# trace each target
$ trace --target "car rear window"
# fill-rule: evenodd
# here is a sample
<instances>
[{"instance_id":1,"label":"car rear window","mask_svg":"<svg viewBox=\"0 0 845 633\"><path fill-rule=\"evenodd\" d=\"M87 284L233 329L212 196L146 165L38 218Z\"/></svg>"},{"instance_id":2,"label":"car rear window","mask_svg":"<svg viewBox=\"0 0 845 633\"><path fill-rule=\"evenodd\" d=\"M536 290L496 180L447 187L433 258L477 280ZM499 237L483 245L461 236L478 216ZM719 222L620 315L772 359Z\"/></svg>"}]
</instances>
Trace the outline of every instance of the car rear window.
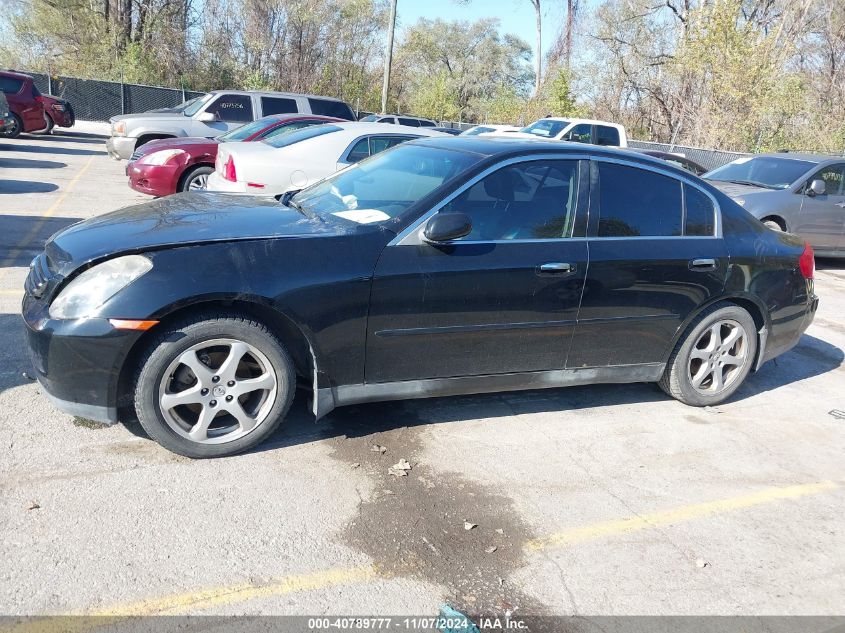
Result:
<instances>
[{"instance_id":1,"label":"car rear window","mask_svg":"<svg viewBox=\"0 0 845 633\"><path fill-rule=\"evenodd\" d=\"M349 106L345 103L341 101L313 98L309 98L308 101L312 113L317 115L330 116L352 121L356 120L354 114Z\"/></svg>"},{"instance_id":2,"label":"car rear window","mask_svg":"<svg viewBox=\"0 0 845 633\"><path fill-rule=\"evenodd\" d=\"M312 138L339 131L343 128L332 125L325 124L312 126L284 135L269 138L260 141L276 148L284 147Z\"/></svg>"},{"instance_id":3,"label":"car rear window","mask_svg":"<svg viewBox=\"0 0 845 633\"><path fill-rule=\"evenodd\" d=\"M601 162L599 166L599 197L600 215L598 237L657 237L682 235L682 202L681 181L647 170L617 164Z\"/></svg>"},{"instance_id":4,"label":"car rear window","mask_svg":"<svg viewBox=\"0 0 845 633\"><path fill-rule=\"evenodd\" d=\"M261 97L262 112L265 116L277 114L295 113L299 112L296 100L291 98L271 97Z\"/></svg>"},{"instance_id":5,"label":"car rear window","mask_svg":"<svg viewBox=\"0 0 845 633\"><path fill-rule=\"evenodd\" d=\"M21 89L23 85L23 80L10 77L0 77L0 90L6 94L17 94Z\"/></svg>"}]
</instances>

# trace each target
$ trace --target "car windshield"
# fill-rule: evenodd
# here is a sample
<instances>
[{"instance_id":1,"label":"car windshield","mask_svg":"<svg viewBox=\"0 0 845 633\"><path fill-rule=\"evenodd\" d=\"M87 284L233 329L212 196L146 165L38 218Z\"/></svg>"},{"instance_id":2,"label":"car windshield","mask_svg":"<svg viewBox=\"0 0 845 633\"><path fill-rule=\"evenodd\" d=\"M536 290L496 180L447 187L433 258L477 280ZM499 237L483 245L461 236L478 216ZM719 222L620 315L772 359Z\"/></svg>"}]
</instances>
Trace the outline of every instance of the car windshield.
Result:
<instances>
[{"instance_id":1,"label":"car windshield","mask_svg":"<svg viewBox=\"0 0 845 633\"><path fill-rule=\"evenodd\" d=\"M185 102L180 106L177 107L177 112L181 110L181 111L185 116L190 117L194 115L207 101L214 96L211 94L204 94L206 95L199 96Z\"/></svg>"},{"instance_id":2,"label":"car windshield","mask_svg":"<svg viewBox=\"0 0 845 633\"><path fill-rule=\"evenodd\" d=\"M342 128L334 125L323 124L311 126L299 129L288 134L271 137L260 141L275 148L286 147L295 143L327 134L341 131Z\"/></svg>"},{"instance_id":3,"label":"car windshield","mask_svg":"<svg viewBox=\"0 0 845 633\"><path fill-rule=\"evenodd\" d=\"M561 133L569 124L568 121L545 119L541 119L521 129L522 132L531 134L546 138L555 137Z\"/></svg>"},{"instance_id":4,"label":"car windshield","mask_svg":"<svg viewBox=\"0 0 845 633\"><path fill-rule=\"evenodd\" d=\"M217 137L217 140L224 142L229 142L242 141L251 136L263 130L278 120L277 118L271 116L262 118L229 131Z\"/></svg>"},{"instance_id":5,"label":"car windshield","mask_svg":"<svg viewBox=\"0 0 845 633\"><path fill-rule=\"evenodd\" d=\"M812 162L772 156L761 156L757 157L739 159L705 174L704 179L757 186L772 189L785 189L816 165Z\"/></svg>"},{"instance_id":6,"label":"car windshield","mask_svg":"<svg viewBox=\"0 0 845 633\"><path fill-rule=\"evenodd\" d=\"M472 154L410 144L403 144L378 154L313 185L294 196L289 203L305 212L322 217L330 215L361 224L379 223L398 217L416 202L479 161L482 157Z\"/></svg>"},{"instance_id":7,"label":"car windshield","mask_svg":"<svg viewBox=\"0 0 845 633\"><path fill-rule=\"evenodd\" d=\"M478 135L483 133L496 132L495 128L486 127L482 126L477 126L461 133L461 135L469 136Z\"/></svg>"}]
</instances>

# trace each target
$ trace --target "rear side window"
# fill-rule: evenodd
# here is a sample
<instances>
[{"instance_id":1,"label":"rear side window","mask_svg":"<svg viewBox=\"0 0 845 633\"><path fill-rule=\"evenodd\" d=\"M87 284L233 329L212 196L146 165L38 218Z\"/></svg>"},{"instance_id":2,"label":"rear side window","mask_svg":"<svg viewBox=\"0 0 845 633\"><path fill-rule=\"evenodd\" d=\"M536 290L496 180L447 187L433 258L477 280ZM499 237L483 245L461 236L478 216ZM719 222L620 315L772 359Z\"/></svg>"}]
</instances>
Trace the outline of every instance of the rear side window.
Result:
<instances>
[{"instance_id":1,"label":"rear side window","mask_svg":"<svg viewBox=\"0 0 845 633\"><path fill-rule=\"evenodd\" d=\"M715 209L711 199L697 188L684 184L684 198L686 214L685 229L685 235L690 236L713 236L715 229Z\"/></svg>"},{"instance_id":2,"label":"rear side window","mask_svg":"<svg viewBox=\"0 0 845 633\"><path fill-rule=\"evenodd\" d=\"M270 115L278 114L297 113L299 110L295 99L276 97L261 97L261 101L262 111L265 116Z\"/></svg>"},{"instance_id":3,"label":"rear side window","mask_svg":"<svg viewBox=\"0 0 845 633\"><path fill-rule=\"evenodd\" d=\"M23 80L9 77L0 77L0 90L6 94L17 94L21 89L23 85Z\"/></svg>"},{"instance_id":4,"label":"rear side window","mask_svg":"<svg viewBox=\"0 0 845 633\"><path fill-rule=\"evenodd\" d=\"M351 163L359 162L369 156L369 138L363 138L355 143L347 155L347 161Z\"/></svg>"},{"instance_id":5,"label":"rear side window","mask_svg":"<svg viewBox=\"0 0 845 633\"><path fill-rule=\"evenodd\" d=\"M251 96L247 95L233 94L221 96L205 110L207 112L216 113L220 121L227 122L244 123L254 121Z\"/></svg>"},{"instance_id":6,"label":"rear side window","mask_svg":"<svg viewBox=\"0 0 845 633\"><path fill-rule=\"evenodd\" d=\"M351 109L346 103L339 101L313 98L309 98L308 100L312 113L318 115L329 116L355 121L355 116Z\"/></svg>"},{"instance_id":7,"label":"rear side window","mask_svg":"<svg viewBox=\"0 0 845 633\"><path fill-rule=\"evenodd\" d=\"M597 136L596 143L597 145L612 146L620 146L620 140L619 131L615 128L604 126L597 126L596 129Z\"/></svg>"},{"instance_id":8,"label":"rear side window","mask_svg":"<svg viewBox=\"0 0 845 633\"><path fill-rule=\"evenodd\" d=\"M419 120L403 117L398 118L399 123L403 125L410 126L418 127L422 124Z\"/></svg>"},{"instance_id":9,"label":"rear side window","mask_svg":"<svg viewBox=\"0 0 845 633\"><path fill-rule=\"evenodd\" d=\"M379 153L403 142L417 138L416 136L389 136L387 137L371 137L370 142L370 153L371 155Z\"/></svg>"},{"instance_id":10,"label":"rear side window","mask_svg":"<svg viewBox=\"0 0 845 633\"><path fill-rule=\"evenodd\" d=\"M600 215L598 237L654 237L682 235L682 199L681 182L673 178L642 169L611 163L599 162L599 197Z\"/></svg>"}]
</instances>

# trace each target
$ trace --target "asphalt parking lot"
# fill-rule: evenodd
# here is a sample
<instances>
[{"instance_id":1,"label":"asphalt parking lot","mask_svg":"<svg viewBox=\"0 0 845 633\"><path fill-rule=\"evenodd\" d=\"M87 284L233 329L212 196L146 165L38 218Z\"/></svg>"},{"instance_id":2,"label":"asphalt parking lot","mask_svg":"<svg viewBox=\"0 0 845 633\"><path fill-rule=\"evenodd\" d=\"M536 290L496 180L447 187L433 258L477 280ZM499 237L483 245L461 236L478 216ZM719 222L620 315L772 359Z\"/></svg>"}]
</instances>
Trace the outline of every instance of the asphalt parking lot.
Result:
<instances>
[{"instance_id":1,"label":"asphalt parking lot","mask_svg":"<svg viewBox=\"0 0 845 633\"><path fill-rule=\"evenodd\" d=\"M24 373L29 370L19 309L27 266L48 236L65 225L147 199L127 188L123 164L106 157L102 126L80 125L70 134L0 141L0 561L0 612L11 614L317 614L434 615L445 602L465 611L579 615L700 614L841 615L845 583L845 420L834 413L845 410L845 262L819 261L815 287L822 301L815 321L796 348L750 377L733 401L712 409L692 409L670 399L652 385L600 386L364 405L337 410L315 424L298 395L293 415L269 443L246 455L196 462L171 454L145 437L137 424L100 428L56 411ZM404 458L413 466L406 477L389 476L387 469Z\"/></svg>"}]
</instances>

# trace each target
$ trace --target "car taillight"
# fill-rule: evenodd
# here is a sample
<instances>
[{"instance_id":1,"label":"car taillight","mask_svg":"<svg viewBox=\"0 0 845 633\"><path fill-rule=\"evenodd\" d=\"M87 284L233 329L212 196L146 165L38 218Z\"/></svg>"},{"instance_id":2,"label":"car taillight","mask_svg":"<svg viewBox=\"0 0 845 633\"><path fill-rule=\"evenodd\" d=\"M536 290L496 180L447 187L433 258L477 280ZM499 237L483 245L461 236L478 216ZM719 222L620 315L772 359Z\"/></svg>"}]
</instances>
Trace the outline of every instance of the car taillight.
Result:
<instances>
[{"instance_id":1,"label":"car taillight","mask_svg":"<svg viewBox=\"0 0 845 633\"><path fill-rule=\"evenodd\" d=\"M813 279L815 269L814 252L809 243L805 242L805 248L799 259L799 268L803 277L806 279Z\"/></svg>"},{"instance_id":2,"label":"car taillight","mask_svg":"<svg viewBox=\"0 0 845 633\"><path fill-rule=\"evenodd\" d=\"M229 156L225 164L223 172L223 177L227 180L233 182L237 182L237 176L234 162L232 156Z\"/></svg>"}]
</instances>

